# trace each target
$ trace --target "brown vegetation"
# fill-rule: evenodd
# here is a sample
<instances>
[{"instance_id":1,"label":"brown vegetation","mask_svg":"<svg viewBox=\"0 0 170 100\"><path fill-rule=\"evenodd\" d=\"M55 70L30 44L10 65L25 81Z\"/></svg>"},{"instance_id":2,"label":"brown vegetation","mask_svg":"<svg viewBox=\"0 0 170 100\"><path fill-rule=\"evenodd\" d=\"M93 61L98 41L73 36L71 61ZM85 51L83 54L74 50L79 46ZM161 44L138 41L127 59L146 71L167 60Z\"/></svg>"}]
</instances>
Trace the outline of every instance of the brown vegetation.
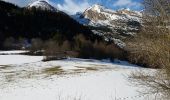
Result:
<instances>
[{"instance_id":1,"label":"brown vegetation","mask_svg":"<svg viewBox=\"0 0 170 100\"><path fill-rule=\"evenodd\" d=\"M97 40L94 42L86 38L81 34L76 36L75 36L73 41L70 41L66 40L63 42L55 40L49 40L42 42L42 40L40 39L32 39L31 46L30 50L32 54L39 54L40 52L44 54L42 55L45 55L44 59L45 61L50 60L62 59L68 57L74 57L87 58L104 59L110 58L111 59L115 59L115 58L119 59L123 59L125 54L125 52L114 44L115 43L107 43L103 41L97 41Z\"/></svg>"},{"instance_id":2,"label":"brown vegetation","mask_svg":"<svg viewBox=\"0 0 170 100\"><path fill-rule=\"evenodd\" d=\"M170 20L170 1L166 0L144 0L144 4L145 10L143 14L143 27L141 31L134 39L127 43L128 45L127 51L128 49L130 53L129 56L129 60L135 63L142 64L146 66L146 67L157 68L163 68L155 72L157 73L152 75L145 73L139 72L132 75L133 81L137 82L139 86L140 85L147 87L149 93L158 93L163 94L164 100L169 100L170 98L170 24L169 26Z\"/></svg>"},{"instance_id":3,"label":"brown vegetation","mask_svg":"<svg viewBox=\"0 0 170 100\"><path fill-rule=\"evenodd\" d=\"M100 42L96 40L93 44L93 42L89 40L84 38L85 37L81 35L77 35L79 36L75 37L76 42L76 46L75 48L78 52L79 50L79 57L88 58L104 59L108 58L112 59L119 58L117 59L122 59L124 58L124 54L125 54L124 50L123 50L118 47L113 43L107 44L109 43L101 42Z\"/></svg>"}]
</instances>

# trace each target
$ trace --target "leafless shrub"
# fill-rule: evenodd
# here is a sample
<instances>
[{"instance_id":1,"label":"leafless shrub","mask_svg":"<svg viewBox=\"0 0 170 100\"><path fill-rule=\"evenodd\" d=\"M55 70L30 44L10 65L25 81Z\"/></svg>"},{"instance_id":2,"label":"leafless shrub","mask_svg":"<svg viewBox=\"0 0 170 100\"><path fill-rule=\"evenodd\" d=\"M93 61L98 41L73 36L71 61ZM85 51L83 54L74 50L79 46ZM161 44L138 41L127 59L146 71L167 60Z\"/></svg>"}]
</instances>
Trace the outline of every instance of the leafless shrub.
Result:
<instances>
[{"instance_id":1,"label":"leafless shrub","mask_svg":"<svg viewBox=\"0 0 170 100\"><path fill-rule=\"evenodd\" d=\"M49 60L58 59L61 55L61 57L64 55L62 55L60 46L54 41L53 40L49 40L45 42L44 54L45 56L44 60Z\"/></svg>"},{"instance_id":2,"label":"leafless shrub","mask_svg":"<svg viewBox=\"0 0 170 100\"><path fill-rule=\"evenodd\" d=\"M28 45L28 42L26 38L19 37L21 38L18 39L13 37L9 37L8 39L7 37L3 43L4 48L7 49L27 49Z\"/></svg>"},{"instance_id":3,"label":"leafless shrub","mask_svg":"<svg viewBox=\"0 0 170 100\"><path fill-rule=\"evenodd\" d=\"M75 40L76 40L76 46L75 48L79 51L79 55L80 57L89 58L89 57L98 59L111 58L109 59L119 58L123 58L124 51L118 47L114 44L108 44L104 42L100 42L96 40L94 43L91 41L87 39L82 35L78 35Z\"/></svg>"},{"instance_id":4,"label":"leafless shrub","mask_svg":"<svg viewBox=\"0 0 170 100\"><path fill-rule=\"evenodd\" d=\"M8 37L10 38L7 38L4 42L3 46L8 49L14 48L15 47L14 42L15 44L15 39L12 37Z\"/></svg>"},{"instance_id":5,"label":"leafless shrub","mask_svg":"<svg viewBox=\"0 0 170 100\"><path fill-rule=\"evenodd\" d=\"M33 53L39 50L42 50L44 45L42 40L38 38L35 38L31 40L31 44L30 51Z\"/></svg>"},{"instance_id":6,"label":"leafless shrub","mask_svg":"<svg viewBox=\"0 0 170 100\"><path fill-rule=\"evenodd\" d=\"M129 50L130 54L129 55L129 60L130 60L135 63L139 63L149 67L156 68L162 68L157 71L156 74L152 75L145 73L138 72L131 75L132 82L134 82L139 83L136 85L140 85L147 88L144 89L148 89L147 93L160 93L165 100L169 100L170 98L170 27L169 23L170 21L170 1L168 0L144 0L144 4L145 10L143 14L143 27L140 33L132 40L127 42L128 47L127 50Z\"/></svg>"},{"instance_id":7,"label":"leafless shrub","mask_svg":"<svg viewBox=\"0 0 170 100\"><path fill-rule=\"evenodd\" d=\"M166 0L144 0L144 4L145 10L143 14L143 27L140 33L132 40L127 42L128 48L127 48L130 52L130 54L129 59L133 62L137 63L140 62L147 65L147 66L156 68L161 67L165 67L165 60L168 64L170 62L166 60L170 58L169 53L170 55L170 30L169 26L170 18L170 14L169 9L170 11L170 6L166 6L169 5L170 5L170 2Z\"/></svg>"},{"instance_id":8,"label":"leafless shrub","mask_svg":"<svg viewBox=\"0 0 170 100\"><path fill-rule=\"evenodd\" d=\"M66 40L66 42L65 40L61 46L61 50L64 51L70 51L71 50L71 46L70 42Z\"/></svg>"},{"instance_id":9,"label":"leafless shrub","mask_svg":"<svg viewBox=\"0 0 170 100\"><path fill-rule=\"evenodd\" d=\"M150 95L154 95L157 97L152 99L154 100L158 100L155 98L162 98L162 100L169 100L170 98L170 85L169 76L167 76L167 74L162 70L152 71L148 72L142 71L141 70L136 72L131 73L131 74L128 79L129 81L129 82L133 83L133 85L144 88L138 91L140 92L140 93L145 95L150 94Z\"/></svg>"}]
</instances>

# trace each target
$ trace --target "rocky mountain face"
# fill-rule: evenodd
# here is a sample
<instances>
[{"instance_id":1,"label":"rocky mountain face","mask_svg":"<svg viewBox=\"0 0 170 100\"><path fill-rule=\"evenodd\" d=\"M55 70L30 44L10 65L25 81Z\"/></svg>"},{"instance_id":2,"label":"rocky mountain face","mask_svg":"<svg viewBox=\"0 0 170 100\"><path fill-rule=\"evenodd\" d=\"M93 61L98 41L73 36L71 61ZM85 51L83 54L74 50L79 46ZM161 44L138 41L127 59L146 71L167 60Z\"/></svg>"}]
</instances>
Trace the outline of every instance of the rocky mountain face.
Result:
<instances>
[{"instance_id":1,"label":"rocky mountain face","mask_svg":"<svg viewBox=\"0 0 170 100\"><path fill-rule=\"evenodd\" d=\"M120 19L125 21L130 20L132 20L139 21L139 17L141 17L141 14L140 13L135 11L131 11L130 9L122 9L115 11L108 9L103 6L96 4L91 7L85 10L83 14L85 18L87 18L95 22L109 20L107 21L119 20L120 20Z\"/></svg>"},{"instance_id":2,"label":"rocky mountain face","mask_svg":"<svg viewBox=\"0 0 170 100\"><path fill-rule=\"evenodd\" d=\"M141 19L142 15L141 13L137 11L133 11L129 9L121 9L116 11L108 9L106 7L96 4L91 7L87 9L81 14L79 13L74 16L74 18L80 23L89 26L93 30L94 34L99 34L97 35L103 36L106 41L113 41L118 45L121 47L123 47L126 45L122 42L125 38L130 37L139 32L141 24Z\"/></svg>"},{"instance_id":3,"label":"rocky mountain face","mask_svg":"<svg viewBox=\"0 0 170 100\"><path fill-rule=\"evenodd\" d=\"M44 10L49 10L50 11L57 12L58 10L47 2L46 0L40 0L36 1L32 3L27 6L28 9L32 8L36 8Z\"/></svg>"}]
</instances>

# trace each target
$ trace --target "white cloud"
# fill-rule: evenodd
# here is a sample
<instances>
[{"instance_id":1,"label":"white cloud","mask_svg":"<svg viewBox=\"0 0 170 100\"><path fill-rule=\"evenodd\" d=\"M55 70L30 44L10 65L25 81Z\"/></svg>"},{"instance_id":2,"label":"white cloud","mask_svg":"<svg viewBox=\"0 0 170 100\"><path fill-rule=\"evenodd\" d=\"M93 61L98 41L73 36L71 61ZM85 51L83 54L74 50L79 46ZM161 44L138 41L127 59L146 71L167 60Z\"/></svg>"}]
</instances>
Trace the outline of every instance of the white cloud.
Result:
<instances>
[{"instance_id":1,"label":"white cloud","mask_svg":"<svg viewBox=\"0 0 170 100\"><path fill-rule=\"evenodd\" d=\"M17 5L23 7L29 4L30 3L35 2L33 1L38 1L36 0L4 0L4 1L12 3Z\"/></svg>"},{"instance_id":2,"label":"white cloud","mask_svg":"<svg viewBox=\"0 0 170 100\"><path fill-rule=\"evenodd\" d=\"M53 0L49 1L51 0L45 0L48 2L59 9L66 12L66 13L71 14L75 14L77 12L82 12L90 6L90 3L89 5L88 0L83 0L80 2L76 2L76 0L64 0L64 3L62 4L54 4L56 3L51 1ZM36 0L3 0L5 1L13 3L19 6L24 7L33 2L38 1Z\"/></svg>"},{"instance_id":3,"label":"white cloud","mask_svg":"<svg viewBox=\"0 0 170 100\"><path fill-rule=\"evenodd\" d=\"M69 14L75 14L77 12L82 12L90 6L90 4L86 1L88 0L85 0L80 3L78 3L73 0L65 0L64 3L65 4L57 4L57 8L63 11L64 11Z\"/></svg>"},{"instance_id":4,"label":"white cloud","mask_svg":"<svg viewBox=\"0 0 170 100\"><path fill-rule=\"evenodd\" d=\"M136 8L141 6L139 2L137 2L130 0L117 0L113 5L113 6L118 7L125 7L132 8Z\"/></svg>"}]
</instances>

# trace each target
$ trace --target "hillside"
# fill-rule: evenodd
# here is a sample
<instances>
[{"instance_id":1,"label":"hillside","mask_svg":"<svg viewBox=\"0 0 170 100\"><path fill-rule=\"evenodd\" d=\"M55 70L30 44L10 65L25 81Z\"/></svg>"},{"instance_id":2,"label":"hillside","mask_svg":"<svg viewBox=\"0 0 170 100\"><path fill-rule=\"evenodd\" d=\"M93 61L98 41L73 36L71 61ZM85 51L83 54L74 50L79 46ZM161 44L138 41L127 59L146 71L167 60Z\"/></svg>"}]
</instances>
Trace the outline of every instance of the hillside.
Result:
<instances>
[{"instance_id":1,"label":"hillside","mask_svg":"<svg viewBox=\"0 0 170 100\"><path fill-rule=\"evenodd\" d=\"M141 25L141 19L142 15L141 12L128 9L124 9L114 10L109 9L101 5L97 4L95 4L88 8L82 13L78 13L72 17L75 19L80 23L86 26L89 26L94 33L98 35L103 36L106 41L113 41L119 46L123 48L125 45L122 41L127 38L130 37L131 37L140 31Z\"/></svg>"},{"instance_id":2,"label":"hillside","mask_svg":"<svg viewBox=\"0 0 170 100\"><path fill-rule=\"evenodd\" d=\"M1 35L0 41L2 41L0 45L0 49L20 49L22 48L31 50L29 54L37 54L37 51L41 50L45 50L39 54L47 57L43 60L49 60L65 58L69 56L73 57L88 58L102 59L107 58L113 59L116 58L125 59L124 55L127 53L122 49L120 48L111 41L105 41L103 37L96 34L87 26L85 26L79 23L71 17L65 13L61 11L58 10L54 11L52 6L46 2L40 2L41 0L33 3L34 6L30 6L23 8L18 7L8 3L1 1L4 5L5 4L4 8L11 8L8 10L3 10L0 4L0 13L2 13L0 16L0 37Z\"/></svg>"},{"instance_id":3,"label":"hillside","mask_svg":"<svg viewBox=\"0 0 170 100\"><path fill-rule=\"evenodd\" d=\"M3 41L7 38L11 37L16 38L18 38L23 37L21 38L26 38L29 40L33 38L40 38L44 40L46 40L52 38L56 35L61 35L59 36L63 39L61 40L72 40L75 35L76 37L76 34L84 34L87 38L94 39L96 38L96 36L92 34L91 30L90 30L86 27L80 24L73 19L68 15L61 11L54 12L49 10L37 8L33 7L28 9L29 8L21 8L9 3L2 1L0 1L0 41ZM2 44L4 42L1 42L1 46Z\"/></svg>"}]
</instances>

